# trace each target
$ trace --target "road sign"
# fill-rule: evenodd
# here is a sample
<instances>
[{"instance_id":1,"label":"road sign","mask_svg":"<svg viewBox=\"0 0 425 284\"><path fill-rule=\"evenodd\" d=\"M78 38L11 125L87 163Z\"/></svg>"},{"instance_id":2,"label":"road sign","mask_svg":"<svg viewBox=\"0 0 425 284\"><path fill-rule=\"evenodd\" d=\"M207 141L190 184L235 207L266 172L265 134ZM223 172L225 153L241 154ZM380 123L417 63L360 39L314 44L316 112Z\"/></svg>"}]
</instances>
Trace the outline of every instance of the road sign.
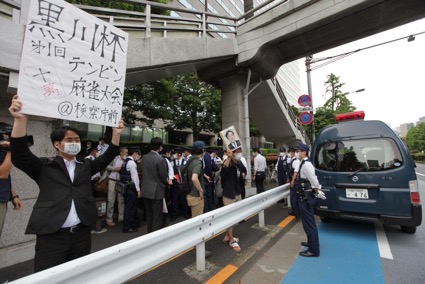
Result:
<instances>
[{"instance_id":1,"label":"road sign","mask_svg":"<svg viewBox=\"0 0 425 284\"><path fill-rule=\"evenodd\" d=\"M303 107L305 107L311 105L312 101L312 98L308 95L301 95L298 99L298 104Z\"/></svg>"},{"instance_id":2,"label":"road sign","mask_svg":"<svg viewBox=\"0 0 425 284\"><path fill-rule=\"evenodd\" d=\"M297 109L301 112L309 112L313 110L313 107L300 107Z\"/></svg>"},{"instance_id":3,"label":"road sign","mask_svg":"<svg viewBox=\"0 0 425 284\"><path fill-rule=\"evenodd\" d=\"M313 115L309 112L302 112L299 116L299 120L301 124L306 125L310 124L313 120Z\"/></svg>"}]
</instances>

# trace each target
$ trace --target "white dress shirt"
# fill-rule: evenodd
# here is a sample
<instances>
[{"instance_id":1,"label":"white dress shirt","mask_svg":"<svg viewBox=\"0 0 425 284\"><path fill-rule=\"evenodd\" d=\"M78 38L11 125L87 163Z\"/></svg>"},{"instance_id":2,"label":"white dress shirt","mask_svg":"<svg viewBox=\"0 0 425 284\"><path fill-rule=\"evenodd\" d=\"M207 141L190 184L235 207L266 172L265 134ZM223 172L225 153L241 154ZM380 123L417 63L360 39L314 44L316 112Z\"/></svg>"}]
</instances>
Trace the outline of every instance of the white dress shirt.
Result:
<instances>
[{"instance_id":1,"label":"white dress shirt","mask_svg":"<svg viewBox=\"0 0 425 284\"><path fill-rule=\"evenodd\" d=\"M264 172L266 170L267 166L265 157L258 153L256 157L254 159L254 171L259 172Z\"/></svg>"},{"instance_id":2,"label":"white dress shirt","mask_svg":"<svg viewBox=\"0 0 425 284\"><path fill-rule=\"evenodd\" d=\"M308 159L306 158L304 158L304 162L301 168L300 177L300 178L307 179L310 183L312 187L313 188L317 189L321 189L321 185L320 185L316 175L315 174L315 170L311 162L306 160Z\"/></svg>"},{"instance_id":3,"label":"white dress shirt","mask_svg":"<svg viewBox=\"0 0 425 284\"><path fill-rule=\"evenodd\" d=\"M72 200L70 211L67 218L61 228L65 228L75 226L82 222L79 218L75 207L74 200ZM64 159L65 164L67 168L69 176L72 182L74 181L75 170L77 161L75 159L71 161L66 160Z\"/></svg>"},{"instance_id":4,"label":"white dress shirt","mask_svg":"<svg viewBox=\"0 0 425 284\"><path fill-rule=\"evenodd\" d=\"M140 190L140 186L139 175L138 175L136 162L134 161L133 157L128 157L131 159L127 162L126 169L126 170L130 172L131 176L131 180L135 183L136 191L139 192Z\"/></svg>"}]
</instances>

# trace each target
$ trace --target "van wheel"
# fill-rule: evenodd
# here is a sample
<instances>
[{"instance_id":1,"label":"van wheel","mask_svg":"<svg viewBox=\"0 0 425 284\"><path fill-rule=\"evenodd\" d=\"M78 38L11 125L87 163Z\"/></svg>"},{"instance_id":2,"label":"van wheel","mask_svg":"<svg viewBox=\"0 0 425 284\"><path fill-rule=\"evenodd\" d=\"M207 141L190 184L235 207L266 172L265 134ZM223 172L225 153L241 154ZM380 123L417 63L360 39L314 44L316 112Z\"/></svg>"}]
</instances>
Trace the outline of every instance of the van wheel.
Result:
<instances>
[{"instance_id":1,"label":"van wheel","mask_svg":"<svg viewBox=\"0 0 425 284\"><path fill-rule=\"evenodd\" d=\"M405 233L414 234L416 231L417 227L415 226L401 226L401 231Z\"/></svg>"}]
</instances>

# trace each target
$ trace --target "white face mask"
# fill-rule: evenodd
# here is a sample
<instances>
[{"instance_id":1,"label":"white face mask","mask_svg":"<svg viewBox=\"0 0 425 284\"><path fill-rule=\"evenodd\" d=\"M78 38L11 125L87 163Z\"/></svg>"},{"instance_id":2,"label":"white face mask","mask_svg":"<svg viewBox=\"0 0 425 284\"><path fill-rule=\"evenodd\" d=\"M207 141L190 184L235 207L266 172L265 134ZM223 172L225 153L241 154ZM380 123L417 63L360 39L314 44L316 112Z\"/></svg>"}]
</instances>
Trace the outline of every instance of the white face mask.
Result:
<instances>
[{"instance_id":1,"label":"white face mask","mask_svg":"<svg viewBox=\"0 0 425 284\"><path fill-rule=\"evenodd\" d=\"M73 143L65 142L64 144L64 148L63 152L70 155L76 156L81 150L81 143Z\"/></svg>"},{"instance_id":2,"label":"white face mask","mask_svg":"<svg viewBox=\"0 0 425 284\"><path fill-rule=\"evenodd\" d=\"M173 159L177 159L177 154L173 154Z\"/></svg>"},{"instance_id":3,"label":"white face mask","mask_svg":"<svg viewBox=\"0 0 425 284\"><path fill-rule=\"evenodd\" d=\"M280 152L279 155L280 157L281 155L281 157L285 155L285 153L284 152Z\"/></svg>"},{"instance_id":4,"label":"white face mask","mask_svg":"<svg viewBox=\"0 0 425 284\"><path fill-rule=\"evenodd\" d=\"M299 159L299 153L296 152L295 154L295 158Z\"/></svg>"},{"instance_id":5,"label":"white face mask","mask_svg":"<svg viewBox=\"0 0 425 284\"><path fill-rule=\"evenodd\" d=\"M235 157L237 160L241 160L242 154L243 153L237 153L235 156Z\"/></svg>"},{"instance_id":6,"label":"white face mask","mask_svg":"<svg viewBox=\"0 0 425 284\"><path fill-rule=\"evenodd\" d=\"M256 153L253 153L254 158L255 157L259 154L255 152Z\"/></svg>"}]
</instances>

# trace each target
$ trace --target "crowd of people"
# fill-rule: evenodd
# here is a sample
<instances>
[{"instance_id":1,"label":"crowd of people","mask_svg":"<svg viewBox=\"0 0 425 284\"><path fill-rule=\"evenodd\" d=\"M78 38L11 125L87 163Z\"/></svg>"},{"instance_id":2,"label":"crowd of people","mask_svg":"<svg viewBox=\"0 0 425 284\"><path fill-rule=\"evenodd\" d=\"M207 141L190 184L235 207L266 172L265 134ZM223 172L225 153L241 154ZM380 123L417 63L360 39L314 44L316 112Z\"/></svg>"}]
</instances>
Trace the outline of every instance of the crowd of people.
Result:
<instances>
[{"instance_id":1,"label":"crowd of people","mask_svg":"<svg viewBox=\"0 0 425 284\"><path fill-rule=\"evenodd\" d=\"M113 227L122 222L122 233L133 233L138 231L141 219L145 219L148 233L161 229L178 217L188 218L195 217L219 207L232 204L246 198L245 188L247 172L250 168L242 155L242 146L236 143L221 154L216 151L208 152L206 144L202 141L195 141L191 147L169 149L163 145L162 139L158 137L151 138L150 152L143 155L138 147L120 147L120 136L124 129L123 120L112 131L112 137L108 145L104 139L100 139L98 147L89 147L85 160L75 159L81 150L81 135L78 130L66 125L53 131L50 136L52 145L57 151L57 156L53 159L37 157L30 151L26 136L28 120L27 115L20 113L22 103L18 96L14 96L9 110L14 120L13 128L7 144L11 148L2 155L0 163L2 172L1 184L7 191L2 190L1 204L11 200L16 210L22 206L19 198L11 188L10 179L11 163L36 182L40 190L27 226L26 234L36 234L36 250L34 260L34 272L43 270L90 253L92 227L99 219L95 198L94 185L104 177L108 177L106 224ZM308 160L309 147L301 143L296 149L290 148L287 154L285 148L281 148L276 166L279 177L279 184L291 183L291 214L301 219L309 241L301 243L308 249L300 253L301 256L319 256L319 241L313 213L313 207L316 197L325 198L314 172L314 168ZM258 193L264 192L264 177L266 166L266 160L257 147L252 150L254 157L254 179ZM236 224L227 229L223 241L235 252L241 251L240 238L234 236L233 231ZM0 226L3 222L4 209L2 204ZM305 187L308 182L311 186Z\"/></svg>"}]
</instances>

